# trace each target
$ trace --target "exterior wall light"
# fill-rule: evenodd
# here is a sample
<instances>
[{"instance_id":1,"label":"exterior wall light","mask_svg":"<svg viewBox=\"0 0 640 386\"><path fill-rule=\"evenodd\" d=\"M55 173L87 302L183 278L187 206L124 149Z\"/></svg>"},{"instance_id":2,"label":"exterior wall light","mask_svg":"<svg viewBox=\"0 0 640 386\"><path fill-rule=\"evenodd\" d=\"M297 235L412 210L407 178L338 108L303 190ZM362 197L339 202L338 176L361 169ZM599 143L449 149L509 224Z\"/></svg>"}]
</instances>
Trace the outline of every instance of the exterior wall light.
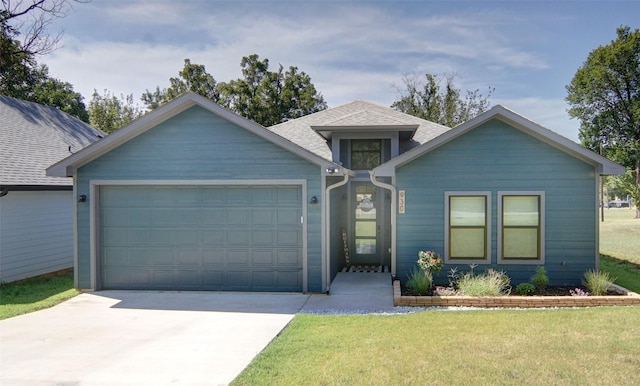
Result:
<instances>
[{"instance_id":1,"label":"exterior wall light","mask_svg":"<svg viewBox=\"0 0 640 386\"><path fill-rule=\"evenodd\" d=\"M84 195L80 195L78 199L78 202L82 202L80 203L86 202L87 197L85 196L87 195L82 194Z\"/></svg>"},{"instance_id":2,"label":"exterior wall light","mask_svg":"<svg viewBox=\"0 0 640 386\"><path fill-rule=\"evenodd\" d=\"M318 199L317 196L312 196L310 199L309 203L312 204L316 204L318 203Z\"/></svg>"}]
</instances>

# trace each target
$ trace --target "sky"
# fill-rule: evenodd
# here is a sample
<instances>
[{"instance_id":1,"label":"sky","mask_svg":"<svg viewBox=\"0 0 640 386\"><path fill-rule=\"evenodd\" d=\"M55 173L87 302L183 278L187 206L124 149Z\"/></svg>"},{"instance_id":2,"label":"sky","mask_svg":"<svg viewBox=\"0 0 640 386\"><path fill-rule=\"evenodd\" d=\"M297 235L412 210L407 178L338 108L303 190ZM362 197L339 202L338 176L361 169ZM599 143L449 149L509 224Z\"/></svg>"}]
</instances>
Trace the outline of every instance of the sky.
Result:
<instances>
[{"instance_id":1,"label":"sky","mask_svg":"<svg viewBox=\"0 0 640 386\"><path fill-rule=\"evenodd\" d=\"M253 53L269 60L270 68L295 66L306 73L331 108L359 99L389 107L398 97L404 76L453 74L457 86L463 90L478 90L485 95L494 88L489 99L492 105L500 104L574 141L578 141L579 122L567 115L566 86L592 50L615 39L617 28L622 25L640 29L640 1L275 1L146 0L93 0L88 3L73 5L66 17L53 21L49 32L63 31L61 47L38 61L49 66L51 75L69 83L89 101L94 90L133 96L137 102L144 91L168 87L170 77L175 77L183 67L185 58L202 65L219 82L241 77L240 60Z\"/></svg>"}]
</instances>

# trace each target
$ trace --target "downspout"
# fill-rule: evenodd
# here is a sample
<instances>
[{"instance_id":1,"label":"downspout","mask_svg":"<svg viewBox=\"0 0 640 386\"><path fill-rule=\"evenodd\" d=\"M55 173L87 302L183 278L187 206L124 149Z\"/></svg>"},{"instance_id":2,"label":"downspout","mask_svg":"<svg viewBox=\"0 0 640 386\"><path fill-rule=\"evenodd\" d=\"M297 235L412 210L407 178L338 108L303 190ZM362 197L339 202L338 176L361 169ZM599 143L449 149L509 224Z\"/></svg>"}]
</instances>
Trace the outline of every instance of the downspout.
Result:
<instances>
[{"instance_id":1,"label":"downspout","mask_svg":"<svg viewBox=\"0 0 640 386\"><path fill-rule=\"evenodd\" d=\"M375 180L375 173L372 169L371 171L369 171L371 183L374 185L391 191L391 217L390 221L391 229L391 274L395 279L396 273L396 210L397 212L396 203L397 196L396 192L396 188L392 185Z\"/></svg>"},{"instance_id":2,"label":"downspout","mask_svg":"<svg viewBox=\"0 0 640 386\"><path fill-rule=\"evenodd\" d=\"M344 179L332 185L326 187L325 196L325 254L326 252L325 261L325 289L327 294L329 294L330 288L331 279L330 264L330 255L331 257L330 243L331 239L330 234L330 212L331 214L330 205L330 194L333 189L343 186L348 183L350 177L348 173L344 173Z\"/></svg>"}]
</instances>

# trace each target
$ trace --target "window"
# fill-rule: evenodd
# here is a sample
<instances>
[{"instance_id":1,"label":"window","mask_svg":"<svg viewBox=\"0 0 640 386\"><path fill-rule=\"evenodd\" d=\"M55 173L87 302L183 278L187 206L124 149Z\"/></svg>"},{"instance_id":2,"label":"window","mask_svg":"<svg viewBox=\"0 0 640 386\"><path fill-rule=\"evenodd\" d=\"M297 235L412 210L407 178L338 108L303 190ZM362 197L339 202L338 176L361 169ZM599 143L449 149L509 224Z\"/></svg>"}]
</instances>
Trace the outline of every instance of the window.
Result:
<instances>
[{"instance_id":1,"label":"window","mask_svg":"<svg viewBox=\"0 0 640 386\"><path fill-rule=\"evenodd\" d=\"M351 169L356 170L371 170L380 165L381 163L381 140L377 139L360 139L358 140L351 140Z\"/></svg>"},{"instance_id":2,"label":"window","mask_svg":"<svg viewBox=\"0 0 640 386\"><path fill-rule=\"evenodd\" d=\"M498 192L498 199L498 222L498 263L513 263L520 264L533 263L538 264L544 260L544 192Z\"/></svg>"},{"instance_id":3,"label":"window","mask_svg":"<svg viewBox=\"0 0 640 386\"><path fill-rule=\"evenodd\" d=\"M445 262L456 263L489 263L490 229L490 192L446 192L445 197Z\"/></svg>"}]
</instances>

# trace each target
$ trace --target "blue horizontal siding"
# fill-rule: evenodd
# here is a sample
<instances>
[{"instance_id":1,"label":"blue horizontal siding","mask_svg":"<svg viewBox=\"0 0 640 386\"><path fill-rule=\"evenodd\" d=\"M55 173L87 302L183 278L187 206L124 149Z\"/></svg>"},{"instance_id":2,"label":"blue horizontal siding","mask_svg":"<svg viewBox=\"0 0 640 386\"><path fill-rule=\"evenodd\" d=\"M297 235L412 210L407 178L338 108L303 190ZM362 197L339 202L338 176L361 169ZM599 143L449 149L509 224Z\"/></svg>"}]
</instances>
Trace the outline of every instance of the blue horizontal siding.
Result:
<instances>
[{"instance_id":1,"label":"blue horizontal siding","mask_svg":"<svg viewBox=\"0 0 640 386\"><path fill-rule=\"evenodd\" d=\"M79 288L90 287L90 258L89 207L91 200L89 189L89 180L242 180L299 179L307 181L307 202L311 196L321 197L320 167L302 159L298 156L200 107L195 106L162 123L83 166L78 171L78 195L85 194L88 198L86 203L78 203L78 266ZM321 291L321 205L307 205L307 239L308 287L309 291Z\"/></svg>"},{"instance_id":2,"label":"blue horizontal siding","mask_svg":"<svg viewBox=\"0 0 640 386\"><path fill-rule=\"evenodd\" d=\"M546 266L552 285L570 285L579 284L584 271L595 267L596 245L596 173L594 167L499 120L492 120L399 168L396 174L396 187L406 192L406 213L397 215L397 272L402 280L415 264L418 250L432 249L444 255L444 194L448 191L491 191L491 265L476 267L476 273L490 267L507 271L514 284L527 280L535 271L536 265L515 265L497 264L497 192L502 191L545 191ZM447 283L447 273L452 266L446 266L436 280ZM469 269L466 264L457 268L465 271Z\"/></svg>"}]
</instances>

